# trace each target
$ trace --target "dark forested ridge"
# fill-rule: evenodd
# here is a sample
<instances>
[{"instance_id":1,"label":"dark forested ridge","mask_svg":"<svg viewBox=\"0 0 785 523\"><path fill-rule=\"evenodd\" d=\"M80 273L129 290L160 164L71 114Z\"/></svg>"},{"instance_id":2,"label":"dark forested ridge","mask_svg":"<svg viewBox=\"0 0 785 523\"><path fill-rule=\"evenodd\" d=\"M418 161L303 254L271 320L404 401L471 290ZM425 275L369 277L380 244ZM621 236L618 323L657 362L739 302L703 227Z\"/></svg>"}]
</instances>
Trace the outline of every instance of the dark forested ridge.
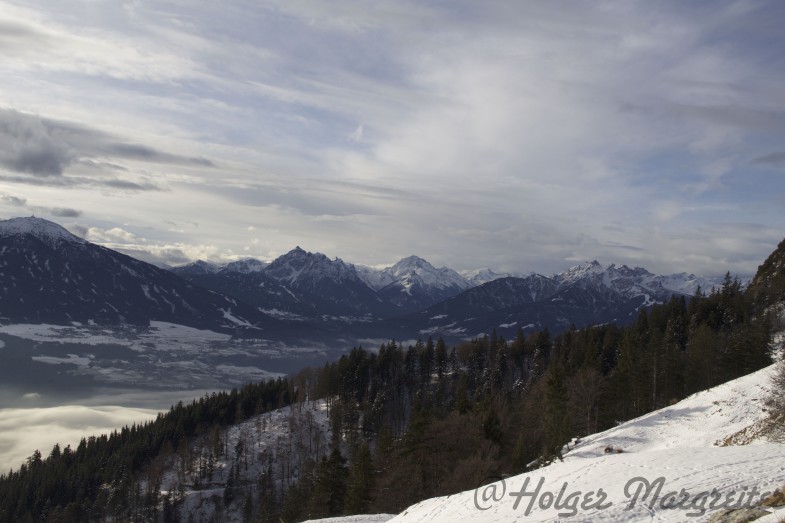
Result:
<instances>
[{"instance_id":1,"label":"dark forested ridge","mask_svg":"<svg viewBox=\"0 0 785 523\"><path fill-rule=\"evenodd\" d=\"M211 500L220 509L232 507L245 521L289 521L354 513L397 512L420 500L472 488L487 476L518 473L559 458L564 444L574 437L600 431L769 364L773 305L782 301L779 283L784 268L782 246L762 267L747 291L728 275L721 288L640 311L632 326L610 324L582 329L571 328L555 336L544 330L505 339L495 333L449 346L441 339L429 339L404 347L393 341L371 351L359 347L321 368L305 368L290 379L280 379L206 397L187 405L179 404L152 422L81 441L76 449L55 447L46 456L37 451L18 469L0 477L0 521L166 521L189 520L180 508L185 497L182 485L162 493L160 482L162 472L176 456L192 453L195 440L212 441L210 454L232 454L218 431L260 413L305 399L324 398L329 412L330 446L302 462L298 474L276 475L273 470L249 479L236 462L218 487L223 494ZM245 471L254 455L245 453ZM187 487L199 489L198 479ZM233 454L243 453L239 442Z\"/></svg>"},{"instance_id":2,"label":"dark forested ridge","mask_svg":"<svg viewBox=\"0 0 785 523\"><path fill-rule=\"evenodd\" d=\"M144 492L138 490L139 475L170 456L176 449L185 447L190 439L213 431L217 428L241 421L252 415L289 404L294 399L292 383L284 378L263 383L246 385L239 390L206 396L187 405L180 403L151 422L124 428L109 435L82 439L77 448L55 446L46 457L37 451L18 469L0 477L0 521L100 521L155 520L157 516L170 520L173 513L156 507L166 504L153 481Z\"/></svg>"}]
</instances>

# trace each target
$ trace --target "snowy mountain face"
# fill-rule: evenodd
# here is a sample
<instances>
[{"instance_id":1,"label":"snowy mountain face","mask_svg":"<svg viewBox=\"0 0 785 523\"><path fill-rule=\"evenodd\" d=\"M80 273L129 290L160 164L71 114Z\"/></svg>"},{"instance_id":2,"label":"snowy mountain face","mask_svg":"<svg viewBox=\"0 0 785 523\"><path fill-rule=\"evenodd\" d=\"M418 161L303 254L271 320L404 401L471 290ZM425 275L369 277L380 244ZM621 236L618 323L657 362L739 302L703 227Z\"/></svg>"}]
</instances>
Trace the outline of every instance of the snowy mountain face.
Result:
<instances>
[{"instance_id":1,"label":"snowy mountain face","mask_svg":"<svg viewBox=\"0 0 785 523\"><path fill-rule=\"evenodd\" d=\"M220 265L200 260L195 262L171 268L171 271L181 276L186 275L201 275L221 273L237 273L246 274L260 272L266 268L268 264L262 261L252 258L248 258Z\"/></svg>"},{"instance_id":2,"label":"snowy mountain face","mask_svg":"<svg viewBox=\"0 0 785 523\"><path fill-rule=\"evenodd\" d=\"M195 262L175 267L169 270L172 272L181 276L192 275L197 275L214 274L218 272L221 266L200 260Z\"/></svg>"},{"instance_id":3,"label":"snowy mountain face","mask_svg":"<svg viewBox=\"0 0 785 523\"><path fill-rule=\"evenodd\" d=\"M389 274L386 269L380 269L359 265L355 265L355 269L359 278L373 290L377 291L396 281L393 276Z\"/></svg>"},{"instance_id":4,"label":"snowy mountain face","mask_svg":"<svg viewBox=\"0 0 785 523\"><path fill-rule=\"evenodd\" d=\"M508 273L498 273L488 268L483 268L479 269L460 271L460 275L469 282L470 286L478 286L500 278L511 277L524 277L524 275Z\"/></svg>"},{"instance_id":5,"label":"snowy mountain face","mask_svg":"<svg viewBox=\"0 0 785 523\"><path fill-rule=\"evenodd\" d=\"M110 325L127 324L145 325L154 320L226 330L250 323L269 324L269 318L232 299L195 286L165 270L75 237L56 224L35 218L19 218L0 223L0 318L6 322L52 323L91 322Z\"/></svg>"},{"instance_id":6,"label":"snowy mountain face","mask_svg":"<svg viewBox=\"0 0 785 523\"><path fill-rule=\"evenodd\" d=\"M264 274L288 289L300 300L313 304L315 308L325 318L351 317L358 318L384 315L389 307L380 300L375 291L368 286L359 276L354 266L339 259L331 260L322 254L307 252L297 247L288 253L276 259L264 270Z\"/></svg>"},{"instance_id":7,"label":"snowy mountain face","mask_svg":"<svg viewBox=\"0 0 785 523\"><path fill-rule=\"evenodd\" d=\"M394 280L400 282L405 289L409 289L415 285L440 289L446 289L455 288L464 290L472 286L469 282L454 270L444 267L438 269L425 260L416 256L411 256L401 260L391 267L385 270Z\"/></svg>"},{"instance_id":8,"label":"snowy mountain face","mask_svg":"<svg viewBox=\"0 0 785 523\"><path fill-rule=\"evenodd\" d=\"M0 220L0 237L5 238L17 237L26 238L34 238L46 244L51 247L55 247L64 242L75 244L82 244L86 243L84 240L75 236L59 225L43 219L32 217L26 218L20 217L7 220Z\"/></svg>"},{"instance_id":9,"label":"snowy mountain face","mask_svg":"<svg viewBox=\"0 0 785 523\"><path fill-rule=\"evenodd\" d=\"M631 268L625 265L619 265L612 264L603 266L596 261L592 261L575 266L564 272L553 276L562 285L568 285L578 283L584 286L588 284L611 289L616 292L631 298L646 295L656 302L662 302L668 299L673 293L693 296L699 286L704 292L710 291L712 287L719 287L722 282L719 278L710 279L697 277L693 274L683 273L668 275L656 275L640 267Z\"/></svg>"},{"instance_id":10,"label":"snowy mountain face","mask_svg":"<svg viewBox=\"0 0 785 523\"><path fill-rule=\"evenodd\" d=\"M218 270L228 272L235 272L245 274L260 272L264 270L269 264L259 260L251 258L248 258L228 263Z\"/></svg>"},{"instance_id":11,"label":"snowy mountain face","mask_svg":"<svg viewBox=\"0 0 785 523\"><path fill-rule=\"evenodd\" d=\"M541 330L546 328L553 332L559 332L573 325L579 328L590 325L613 322L624 324L633 321L641 308L665 302L675 295L691 296L699 284L703 287L708 281L685 273L668 276L657 276L640 267L630 268L625 265L602 265L595 261L575 266L564 272L548 277L536 274L523 277L509 277L491 280L406 318L405 327L425 335L461 338L480 336L492 329L508 339L514 336L519 328L526 330Z\"/></svg>"},{"instance_id":12,"label":"snowy mountain face","mask_svg":"<svg viewBox=\"0 0 785 523\"><path fill-rule=\"evenodd\" d=\"M382 271L393 281L378 290L382 299L399 307L401 312L413 312L427 307L456 295L472 286L466 279L453 270L445 267L436 268L425 260L414 255L401 260L393 266Z\"/></svg>"},{"instance_id":13,"label":"snowy mountain face","mask_svg":"<svg viewBox=\"0 0 785 523\"><path fill-rule=\"evenodd\" d=\"M317 286L324 280L329 280L335 284L362 282L358 276L353 266L345 263L341 259L330 260L324 254L307 252L297 246L295 249L273 261L265 270L267 275L283 284L289 285L295 288L306 288Z\"/></svg>"}]
</instances>

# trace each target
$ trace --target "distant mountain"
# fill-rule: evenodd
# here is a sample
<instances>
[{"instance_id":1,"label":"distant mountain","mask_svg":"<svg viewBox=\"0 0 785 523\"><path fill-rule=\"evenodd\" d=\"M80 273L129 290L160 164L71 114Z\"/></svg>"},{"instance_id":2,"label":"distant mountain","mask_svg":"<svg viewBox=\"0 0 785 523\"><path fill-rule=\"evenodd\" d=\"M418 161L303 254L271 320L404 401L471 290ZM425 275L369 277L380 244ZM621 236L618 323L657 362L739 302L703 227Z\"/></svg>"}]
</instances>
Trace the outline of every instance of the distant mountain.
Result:
<instances>
[{"instance_id":1,"label":"distant mountain","mask_svg":"<svg viewBox=\"0 0 785 523\"><path fill-rule=\"evenodd\" d=\"M200 260L187 264L171 268L169 269L176 274L181 275L198 275L222 273L235 273L248 274L263 271L269 264L253 258L247 258L220 265Z\"/></svg>"},{"instance_id":2,"label":"distant mountain","mask_svg":"<svg viewBox=\"0 0 785 523\"><path fill-rule=\"evenodd\" d=\"M378 290L381 299L398 307L401 313L418 311L456 295L472 286L469 282L454 270L444 267L438 269L425 260L416 256L411 256L401 260L393 266L383 270L391 282Z\"/></svg>"},{"instance_id":3,"label":"distant mountain","mask_svg":"<svg viewBox=\"0 0 785 523\"><path fill-rule=\"evenodd\" d=\"M377 295L359 276L353 265L347 264L338 258L331 260L322 254L307 252L299 247L274 260L264 271L264 274L279 284L299 300L313 305L323 317L354 319L362 318L369 319L387 314L389 307Z\"/></svg>"},{"instance_id":4,"label":"distant mountain","mask_svg":"<svg viewBox=\"0 0 785 523\"><path fill-rule=\"evenodd\" d=\"M227 272L235 272L244 274L255 273L263 271L269 264L259 260L251 258L247 258L228 263L220 268L220 271Z\"/></svg>"},{"instance_id":5,"label":"distant mountain","mask_svg":"<svg viewBox=\"0 0 785 523\"><path fill-rule=\"evenodd\" d=\"M499 273L487 268L482 268L480 269L468 270L460 271L460 275L468 281L472 286L476 286L498 279L511 276L516 277L523 277L523 275L508 273Z\"/></svg>"},{"instance_id":6,"label":"distant mountain","mask_svg":"<svg viewBox=\"0 0 785 523\"><path fill-rule=\"evenodd\" d=\"M508 277L496 279L469 289L445 301L399 320L400 332L415 331L421 334L454 338L479 336L493 328L506 337L514 336L518 329L561 331L573 325L580 327L606 322L628 323L634 319L640 309L666 301L675 295L692 296L699 285L707 291L716 282L685 273L667 276L655 275L640 267L630 268L625 265L603 265L594 261L577 265L564 272L548 277L536 274L523 277Z\"/></svg>"},{"instance_id":7,"label":"distant mountain","mask_svg":"<svg viewBox=\"0 0 785 523\"><path fill-rule=\"evenodd\" d=\"M151 319L210 329L223 330L266 328L272 325L273 320L241 302L194 285L167 271L76 237L57 224L38 218L16 218L0 222L0 321L11 323L43 323L94 322L100 324L126 324L147 325Z\"/></svg>"},{"instance_id":8,"label":"distant mountain","mask_svg":"<svg viewBox=\"0 0 785 523\"><path fill-rule=\"evenodd\" d=\"M171 268L171 272L181 276L192 275L196 275L215 274L222 268L218 265L201 260L184 265Z\"/></svg>"},{"instance_id":9,"label":"distant mountain","mask_svg":"<svg viewBox=\"0 0 785 523\"><path fill-rule=\"evenodd\" d=\"M567 285L577 282L583 282L583 286L589 282L597 287L607 287L629 297L643 296L647 295L652 299L661 303L674 293L692 296L700 286L704 292L710 291L712 287L719 287L722 283L721 278L706 278L698 277L693 274L683 273L668 275L656 275L641 267L631 268L625 265L602 265L596 261L586 262L573 267L563 273L552 276L563 285Z\"/></svg>"}]
</instances>

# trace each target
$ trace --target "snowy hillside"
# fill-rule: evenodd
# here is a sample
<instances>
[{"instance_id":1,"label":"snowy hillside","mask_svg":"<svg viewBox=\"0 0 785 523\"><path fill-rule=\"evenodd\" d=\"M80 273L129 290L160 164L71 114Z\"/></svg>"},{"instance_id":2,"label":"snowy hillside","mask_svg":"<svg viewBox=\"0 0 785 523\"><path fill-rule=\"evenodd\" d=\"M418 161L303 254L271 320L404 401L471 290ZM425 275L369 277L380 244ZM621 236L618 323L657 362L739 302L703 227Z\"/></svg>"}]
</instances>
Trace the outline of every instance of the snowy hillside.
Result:
<instances>
[{"instance_id":1,"label":"snowy hillside","mask_svg":"<svg viewBox=\"0 0 785 523\"><path fill-rule=\"evenodd\" d=\"M44 219L32 217L19 217L6 220L0 220L0 237L24 235L33 236L51 245L55 245L64 241L74 243L85 243L85 240L78 238L59 225Z\"/></svg>"},{"instance_id":2,"label":"snowy hillside","mask_svg":"<svg viewBox=\"0 0 785 523\"><path fill-rule=\"evenodd\" d=\"M179 512L181 521L242 521L246 499L250 498L255 502L261 497L280 495L282 486L287 486L296 480L302 472L308 459L317 459L329 453L330 430L325 402L319 401L302 403L255 416L245 422L216 431L192 443L159 469L160 477L149 477L141 483L144 488L151 479L160 486L161 494L181 502ZM233 493L227 507L222 501L229 499L228 487Z\"/></svg>"},{"instance_id":3,"label":"snowy hillside","mask_svg":"<svg viewBox=\"0 0 785 523\"><path fill-rule=\"evenodd\" d=\"M785 445L769 442L756 433L755 425L766 417L765 399L769 392L773 366L689 397L674 405L627 422L607 431L584 438L566 452L563 461L511 478L494 478L477 490L426 500L409 508L392 520L397 523L474 521L505 522L517 520L534 521L706 521L713 512L726 508L743 508L756 505L771 492L785 486ZM785 510L779 509L777 515L766 516L756 521L782 521Z\"/></svg>"}]
</instances>

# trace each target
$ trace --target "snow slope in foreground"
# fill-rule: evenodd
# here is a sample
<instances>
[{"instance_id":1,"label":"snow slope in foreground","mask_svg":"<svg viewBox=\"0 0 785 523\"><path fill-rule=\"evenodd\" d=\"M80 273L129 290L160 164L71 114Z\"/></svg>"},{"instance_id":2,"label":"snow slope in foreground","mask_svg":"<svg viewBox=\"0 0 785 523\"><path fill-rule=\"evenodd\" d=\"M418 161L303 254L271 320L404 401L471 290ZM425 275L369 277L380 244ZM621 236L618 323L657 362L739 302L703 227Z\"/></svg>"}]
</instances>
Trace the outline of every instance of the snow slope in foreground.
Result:
<instances>
[{"instance_id":1,"label":"snow slope in foreground","mask_svg":"<svg viewBox=\"0 0 785 523\"><path fill-rule=\"evenodd\" d=\"M785 445L767 442L755 433L755 425L766 416L765 403L774 366L696 394L672 406L627 422L607 431L586 437L566 454L563 461L525 474L495 481L476 490L424 501L409 508L390 522L521 521L704 521L716 510L757 504L769 492L785 486ZM739 446L719 446L734 434L735 440L750 444ZM756 521L778 521L785 513L767 516ZM608 446L623 452L605 453Z\"/></svg>"}]
</instances>

